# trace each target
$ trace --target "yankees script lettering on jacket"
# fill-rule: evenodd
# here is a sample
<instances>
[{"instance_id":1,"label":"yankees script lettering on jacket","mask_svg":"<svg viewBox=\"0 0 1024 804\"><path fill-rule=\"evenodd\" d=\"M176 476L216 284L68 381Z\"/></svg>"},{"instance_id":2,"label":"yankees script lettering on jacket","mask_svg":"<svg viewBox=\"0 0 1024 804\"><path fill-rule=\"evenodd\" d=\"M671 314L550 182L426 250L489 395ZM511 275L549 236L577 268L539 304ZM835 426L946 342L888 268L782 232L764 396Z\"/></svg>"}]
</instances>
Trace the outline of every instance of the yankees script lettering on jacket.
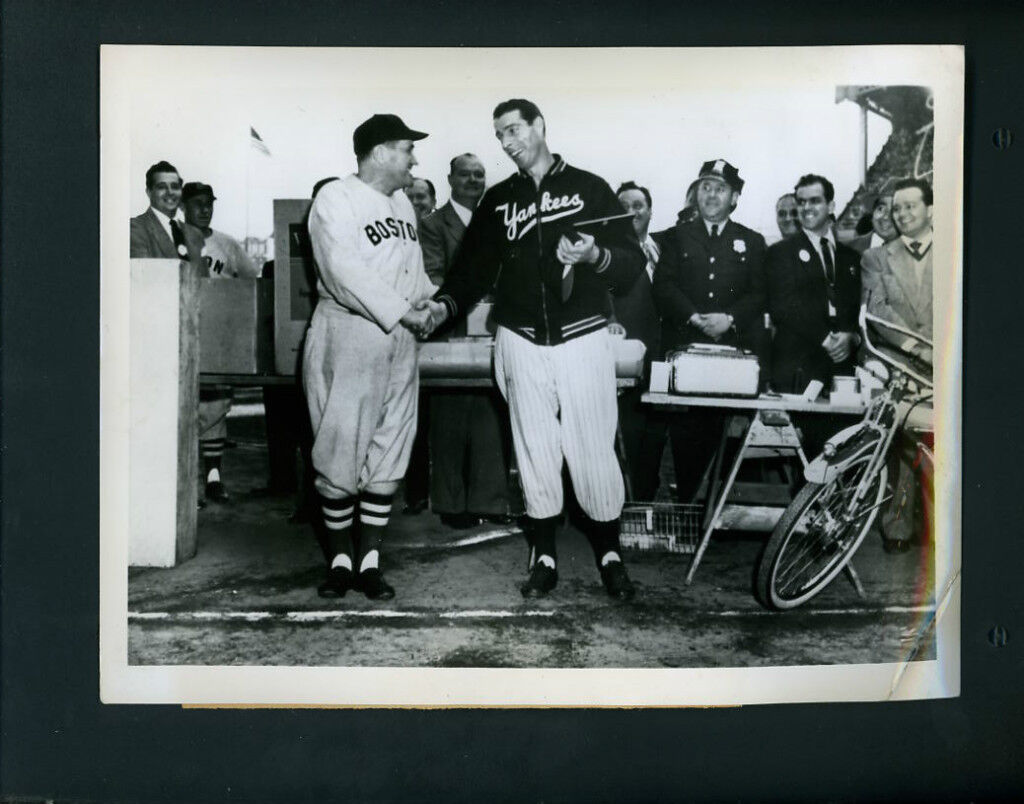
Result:
<instances>
[{"instance_id":1,"label":"yankees script lettering on jacket","mask_svg":"<svg viewBox=\"0 0 1024 804\"><path fill-rule=\"evenodd\" d=\"M599 233L594 236L601 253L595 265L577 265L571 294L563 302L561 291L563 267L555 257L559 237L573 231L573 223L622 214L621 206L608 184L598 176L568 165L558 155L538 187L530 176L520 170L486 192L472 218L455 263L436 298L447 305L452 316L465 311L495 287L494 321L541 345L555 345L606 327L611 310L607 290L626 292L645 268L646 258L634 235Z\"/></svg>"}]
</instances>

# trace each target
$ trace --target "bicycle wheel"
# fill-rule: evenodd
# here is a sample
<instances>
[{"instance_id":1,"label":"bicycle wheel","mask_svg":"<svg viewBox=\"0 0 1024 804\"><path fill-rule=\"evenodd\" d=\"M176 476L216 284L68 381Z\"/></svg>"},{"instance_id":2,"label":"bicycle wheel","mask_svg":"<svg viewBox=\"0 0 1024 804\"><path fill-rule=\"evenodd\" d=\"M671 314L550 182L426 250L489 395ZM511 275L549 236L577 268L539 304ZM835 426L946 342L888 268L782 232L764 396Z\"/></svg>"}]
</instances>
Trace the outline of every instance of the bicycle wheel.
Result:
<instances>
[{"instance_id":1,"label":"bicycle wheel","mask_svg":"<svg viewBox=\"0 0 1024 804\"><path fill-rule=\"evenodd\" d=\"M769 608L777 610L792 609L804 603L823 589L849 561L875 520L886 488L887 468L883 463L854 511L850 511L850 503L871 459L869 453L858 457L826 484L808 483L799 492L784 513L770 537L758 566L756 588L759 600Z\"/></svg>"}]
</instances>

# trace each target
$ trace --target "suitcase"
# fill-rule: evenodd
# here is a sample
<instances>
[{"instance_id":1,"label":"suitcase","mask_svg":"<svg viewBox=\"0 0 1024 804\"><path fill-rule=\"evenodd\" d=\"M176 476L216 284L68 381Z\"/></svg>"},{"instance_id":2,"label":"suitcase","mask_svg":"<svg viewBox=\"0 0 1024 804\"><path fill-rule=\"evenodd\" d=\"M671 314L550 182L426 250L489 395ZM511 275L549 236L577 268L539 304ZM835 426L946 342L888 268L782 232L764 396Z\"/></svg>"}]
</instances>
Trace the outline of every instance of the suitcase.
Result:
<instances>
[{"instance_id":1,"label":"suitcase","mask_svg":"<svg viewBox=\"0 0 1024 804\"><path fill-rule=\"evenodd\" d=\"M670 390L676 394L756 397L759 389L759 365L756 357L750 352L732 347L713 344L692 344L684 350L672 353L668 358L672 368Z\"/></svg>"}]
</instances>

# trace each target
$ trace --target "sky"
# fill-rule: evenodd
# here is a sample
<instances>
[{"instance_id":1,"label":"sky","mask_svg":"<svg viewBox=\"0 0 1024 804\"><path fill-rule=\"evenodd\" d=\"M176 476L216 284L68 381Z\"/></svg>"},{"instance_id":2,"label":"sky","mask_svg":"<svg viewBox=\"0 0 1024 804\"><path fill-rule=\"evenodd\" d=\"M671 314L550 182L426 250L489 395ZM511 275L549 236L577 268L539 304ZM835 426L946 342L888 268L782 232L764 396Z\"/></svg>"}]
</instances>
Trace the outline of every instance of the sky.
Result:
<instances>
[{"instance_id":1,"label":"sky","mask_svg":"<svg viewBox=\"0 0 1024 804\"><path fill-rule=\"evenodd\" d=\"M653 198L652 231L671 226L703 161L722 158L736 166L746 184L733 218L776 240L774 203L803 173L822 173L834 182L838 214L860 182L860 110L853 102L835 103L835 83L856 83L843 74L856 60L814 58L814 50L675 50L289 49L145 47L130 54L139 80L125 79L130 110L130 209L136 215L147 207L143 178L147 166L164 158L176 165L184 180L211 183L217 196L213 226L238 238L272 236L272 199L307 197L318 178L354 172L351 130L374 112L391 112L430 136L416 144L417 174L437 186L439 206L448 199L447 173L450 157L467 151L477 154L485 165L489 186L514 170L494 139L491 112L498 101L523 96L536 102L546 119L549 147L572 164L600 175L614 188L628 179L650 188ZM869 114L868 151L870 163L890 133L889 122ZM189 89L172 96L152 91L154 73L174 75L176 84ZM250 146L250 126L257 131L270 151L269 157Z\"/></svg>"}]
</instances>

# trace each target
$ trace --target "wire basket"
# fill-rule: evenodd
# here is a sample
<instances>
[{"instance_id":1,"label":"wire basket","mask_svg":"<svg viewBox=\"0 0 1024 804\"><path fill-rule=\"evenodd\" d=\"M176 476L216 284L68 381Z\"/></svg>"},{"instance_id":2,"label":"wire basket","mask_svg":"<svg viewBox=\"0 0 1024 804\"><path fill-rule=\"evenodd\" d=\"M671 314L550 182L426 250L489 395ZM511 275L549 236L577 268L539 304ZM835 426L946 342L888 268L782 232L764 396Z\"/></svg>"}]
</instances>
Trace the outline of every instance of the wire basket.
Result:
<instances>
[{"instance_id":1,"label":"wire basket","mask_svg":"<svg viewBox=\"0 0 1024 804\"><path fill-rule=\"evenodd\" d=\"M700 537L703 506L695 504L685 504L666 502L627 502L622 511L620 543L625 548L646 551L661 551L686 554L696 552Z\"/></svg>"}]
</instances>

